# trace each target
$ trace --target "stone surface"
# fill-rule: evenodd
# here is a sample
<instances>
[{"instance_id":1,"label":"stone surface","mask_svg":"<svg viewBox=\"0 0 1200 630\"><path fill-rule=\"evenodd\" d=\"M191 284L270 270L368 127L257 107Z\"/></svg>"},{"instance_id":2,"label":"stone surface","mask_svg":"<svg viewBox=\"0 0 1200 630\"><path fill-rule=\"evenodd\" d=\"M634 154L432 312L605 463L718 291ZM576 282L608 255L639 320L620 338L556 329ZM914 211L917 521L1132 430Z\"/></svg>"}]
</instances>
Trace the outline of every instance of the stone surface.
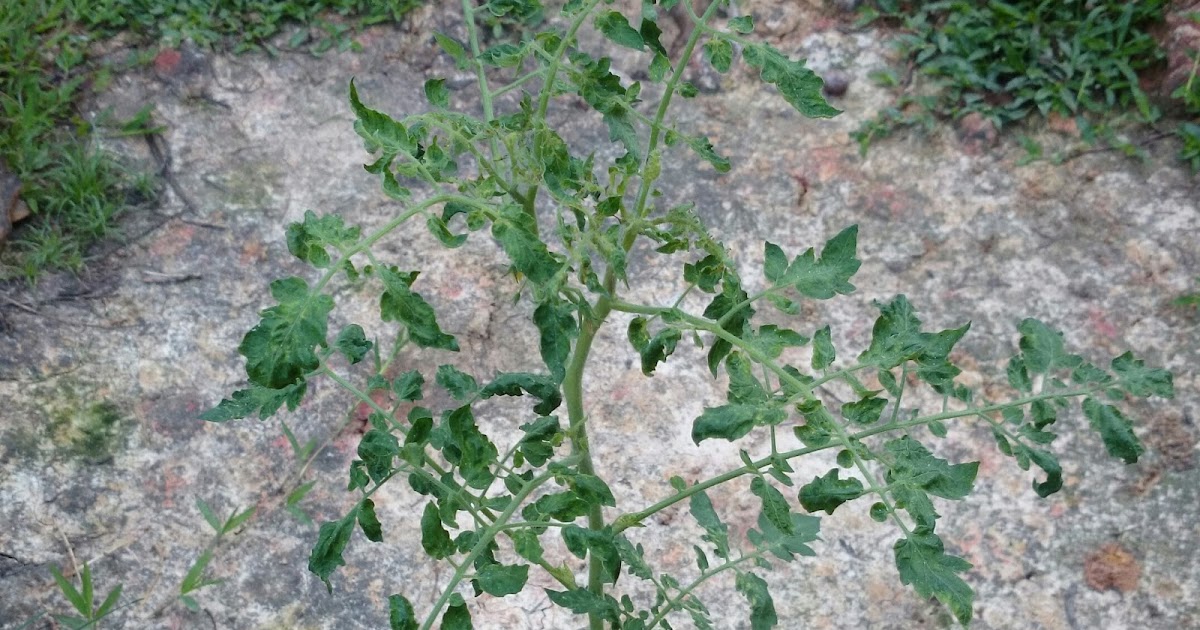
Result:
<instances>
[{"instance_id":1,"label":"stone surface","mask_svg":"<svg viewBox=\"0 0 1200 630\"><path fill-rule=\"evenodd\" d=\"M276 421L212 425L195 417L244 382L236 344L269 301L268 281L286 274L312 275L287 254L282 230L309 210L340 213L356 225L379 226L398 210L360 165L368 159L353 131L345 91L353 75L365 101L396 116L426 108L420 89L425 78L456 73L425 36L378 28L364 34L362 54L213 56L195 65L182 91L156 68L119 77L92 111L112 107L118 117L153 102L176 182L153 230L95 262L90 276L54 278L15 298L37 314L0 302L0 499L0 626L44 610L68 612L48 570L89 562L100 592L124 584L124 625L134 628L384 628L386 597L399 590L426 611L451 571L424 558L416 532L422 500L399 484L375 495L387 542L373 546L355 535L331 595L305 567L316 530L283 510L286 496L302 480L316 483L301 505L316 522L339 517L352 499L343 489L361 418L332 383L319 383L299 411L283 417L299 440L323 446L302 471ZM902 135L875 144L864 160L846 134L886 104L887 95L864 77L885 65L888 52L880 32L827 28L821 3L747 2L768 38L818 71L845 71L856 86L836 103L846 113L829 121L804 120L742 66L722 79L721 91L677 104L681 127L708 135L735 166L723 175L681 150L665 165L666 202L692 201L741 264L751 292L759 287L763 239L797 253L857 222L863 263L853 296L806 307L793 326L808 334L828 321L841 356L866 348L876 313L870 302L905 292L932 328L973 322L955 357L966 369L962 379L998 399L1005 395L1003 364L1014 348L1016 321L1031 315L1064 330L1068 344L1098 362L1132 348L1149 362L1175 371L1177 400L1136 404L1147 455L1128 468L1108 459L1078 412L1060 422L1066 489L1049 500L1037 500L1026 474L996 452L986 429L965 422L936 445L940 456L981 462L978 492L965 502L937 504L947 544L975 565L966 577L977 591L975 628L1185 628L1200 625L1199 478L1195 465L1200 353L1197 314L1171 305L1200 272L1198 181L1179 169L1170 143L1155 144L1144 164L1097 152L1059 165L1016 166L1025 153L1009 139L968 152L950 128L934 136ZM623 334L627 318L617 317L598 340L586 389L596 461L626 511L666 497L673 474L694 481L738 466L738 448L760 455L768 446L756 435L734 444L691 443L688 428L704 406L721 402L724 382L709 377L700 351L685 343L651 380L642 377ZM870 520L865 505L850 505L824 520L818 555L768 573L783 628L946 628L947 614L899 583L890 553L897 532ZM533 330L498 248L482 233L462 249L446 251L418 226L389 241L380 255L403 268L424 268L419 287L463 346L463 353L404 352L400 367L425 369L449 361L483 379L498 369L537 369ZM478 628L582 628L533 588L520 596L471 600ZM195 594L203 612L191 613L177 602L179 580L214 538L195 505L199 498L223 515L255 505L257 516L218 544L209 575L225 581ZM630 533L660 570L691 575L694 522L681 507ZM681 258L651 258L642 245L631 255L631 299L668 304L682 291ZM598 118L562 108L555 114L576 150L615 153ZM758 501L736 482L711 494L737 538L753 524ZM701 589L721 628L747 628L745 605L728 578ZM374 319L369 290L346 286L332 327ZM479 412L482 428L505 448L520 407L499 402ZM426 11L413 32L456 29L450 13ZM831 467L830 457L795 462L801 484ZM476 108L466 81L451 96L455 108ZM134 158L149 159L142 145L113 145ZM630 67L631 51L613 51L618 67Z\"/></svg>"}]
</instances>

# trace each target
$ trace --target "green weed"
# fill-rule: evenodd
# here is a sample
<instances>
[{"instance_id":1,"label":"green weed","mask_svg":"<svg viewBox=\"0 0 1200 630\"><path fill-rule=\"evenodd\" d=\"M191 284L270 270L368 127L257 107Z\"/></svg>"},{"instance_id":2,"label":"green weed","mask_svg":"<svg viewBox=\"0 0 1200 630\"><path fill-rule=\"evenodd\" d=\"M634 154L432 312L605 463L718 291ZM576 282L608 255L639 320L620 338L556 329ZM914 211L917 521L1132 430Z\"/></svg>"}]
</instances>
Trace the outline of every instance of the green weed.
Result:
<instances>
[{"instance_id":1,"label":"green weed","mask_svg":"<svg viewBox=\"0 0 1200 630\"><path fill-rule=\"evenodd\" d=\"M955 120L976 112L1000 129L1033 116L1060 116L1092 129L1082 139L1114 148L1132 156L1141 152L1114 130L1129 124L1152 125L1162 116L1139 84L1139 74L1161 62L1164 56L1148 29L1162 20L1165 1L1127 2L1112 0L1089 2L1065 2L1046 0L908 2L903 0L878 0L864 7L862 24L882 19L904 30L896 42L902 55L915 63L930 95L917 99L901 91L900 104L915 104L904 117L887 110L852 134L864 153L872 142L924 114ZM1186 103L1193 116L1200 108L1187 100L1191 87L1174 95ZM1178 133L1185 143L1196 141L1194 135L1182 127ZM1184 149L1184 159L1191 162L1195 147Z\"/></svg>"}]
</instances>

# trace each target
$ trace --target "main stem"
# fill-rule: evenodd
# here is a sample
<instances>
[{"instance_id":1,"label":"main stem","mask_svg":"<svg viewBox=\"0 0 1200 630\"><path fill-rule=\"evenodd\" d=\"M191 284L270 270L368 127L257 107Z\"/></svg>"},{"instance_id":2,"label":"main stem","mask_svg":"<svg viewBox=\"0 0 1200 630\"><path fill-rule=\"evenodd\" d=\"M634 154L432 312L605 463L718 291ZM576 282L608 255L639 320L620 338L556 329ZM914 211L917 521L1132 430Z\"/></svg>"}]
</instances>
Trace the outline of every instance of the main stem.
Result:
<instances>
[{"instance_id":1,"label":"main stem","mask_svg":"<svg viewBox=\"0 0 1200 630\"><path fill-rule=\"evenodd\" d=\"M579 458L578 469L581 474L596 475L590 452L587 431L587 419L584 410L582 384L583 376L592 344L604 321L612 309L609 297L600 297L593 309L593 317L582 317L580 334L566 372L563 384L563 392L568 411L569 423L568 433L572 447L572 453ZM604 596L602 567L598 558L593 554L588 555L588 590L597 596ZM597 504L591 507L587 515L588 529L600 530L605 527L601 506ZM597 613L589 613L589 630L603 630L603 620Z\"/></svg>"}]
</instances>

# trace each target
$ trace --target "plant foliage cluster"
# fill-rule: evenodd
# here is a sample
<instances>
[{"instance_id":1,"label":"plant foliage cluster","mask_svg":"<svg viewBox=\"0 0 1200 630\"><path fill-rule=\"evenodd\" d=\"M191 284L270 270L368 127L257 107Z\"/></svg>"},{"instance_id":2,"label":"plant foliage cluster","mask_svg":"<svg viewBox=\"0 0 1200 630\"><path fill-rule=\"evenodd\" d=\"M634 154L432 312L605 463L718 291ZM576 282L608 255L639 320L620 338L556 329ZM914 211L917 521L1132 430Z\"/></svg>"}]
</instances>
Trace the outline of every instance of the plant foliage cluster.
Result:
<instances>
[{"instance_id":1,"label":"plant foliage cluster","mask_svg":"<svg viewBox=\"0 0 1200 630\"><path fill-rule=\"evenodd\" d=\"M1018 325L1018 349L1006 366L1010 398L992 401L956 380L955 348L971 325L929 331L904 295L882 301L866 348L835 348L831 323L798 318L801 302L837 299L854 291L853 278L860 266L856 225L799 254L765 242L761 269L768 285L752 293L725 246L707 229L693 203L670 199L660 183L667 160L684 160L725 173L731 164L706 137L679 125L669 115L671 103L699 92L683 78L693 55L724 74L738 62L806 117L837 116L821 95L822 81L802 62L755 38L753 20L725 1L705 5L647 0L630 16L599 0L570 0L541 27L516 40L483 45L480 34L493 17L542 7L533 0L462 1L464 31L433 35L440 51L476 77L480 101L467 107L438 77L424 83L429 109L394 116L372 107L353 81L348 91L357 131L371 157L365 168L396 203L396 213L369 231L312 211L286 229L287 250L313 268L312 276L274 280L269 305L238 347L249 382L202 416L213 423L268 416L299 407L314 379L331 379L372 412L344 478L354 503L341 517L321 524L307 566L331 589L353 538L417 537L426 555L452 568L435 601L415 604L401 592L388 598L389 625L395 630L474 628L473 598L510 596L528 588L537 571L556 584L544 592L553 604L586 618L592 628L668 628L686 618L702 629L717 624L696 589L713 577L729 575L755 630L781 623L765 574L771 568L814 554L822 513L858 509L894 529L893 559L901 582L943 603L964 625L972 619L973 592L963 576L972 566L941 539L939 502L965 499L974 489L979 464L939 458L936 443L956 424L970 421L990 429L997 449L1022 468L1039 470L1033 489L1044 498L1063 487L1062 467L1051 449L1059 423L1085 417L1109 455L1130 464L1144 452L1123 407L1132 398L1173 396L1172 377L1125 352L1102 366L1068 350L1059 331L1030 318ZM762 437L722 474L690 483L674 477L666 499L641 506L617 496L591 458L590 424L605 419L589 414L583 385L590 358L594 341L620 313L629 321L623 333L648 378L687 340L705 348L707 369L728 379L726 400L691 419L693 442ZM380 244L421 223L448 249L490 240L499 244L537 334L540 364L525 371L470 375L450 362L461 344L439 320L419 270L397 267ZM683 503L703 533L695 542L695 570L664 573L639 539L651 516ZM637 303L622 294L642 270L628 252L640 242L674 263L687 287L670 303ZM761 507L755 527L735 537L707 491L728 483L755 496ZM424 499L418 526L408 529L380 521L376 493L397 479ZM617 147L613 158L569 142L553 125L558 110L575 116L582 105ZM371 287L380 323L332 326L345 283ZM629 75L617 75L610 59L581 48L579 34L586 27L641 56ZM528 404L516 428L489 436L479 418L494 397L516 397ZM791 461L824 450L836 455L837 466L812 479L798 479ZM667 9L684 11L689 26L672 56L657 21ZM405 365L409 348L426 348L440 365ZM791 326L760 323L764 308L793 316ZM697 313L683 307L685 295L701 295L706 306ZM933 410L918 407L929 391L942 401ZM802 363L791 360L799 346L811 349ZM623 79L644 71L645 83Z\"/></svg>"},{"instance_id":2,"label":"plant foliage cluster","mask_svg":"<svg viewBox=\"0 0 1200 630\"><path fill-rule=\"evenodd\" d=\"M877 0L863 8L861 24L882 20L903 28L896 42L902 56L913 64L932 89L915 91L901 90L895 103L853 134L864 152L873 141L902 126L928 125L934 117L956 119L975 112L999 129L1032 116L1072 118L1088 144L1107 143L1134 153L1137 148L1119 139L1112 126L1123 121L1153 125L1162 115L1139 83L1139 76L1159 65L1165 56L1149 30L1163 20L1165 0L1139 2L1020 0L978 2L967 0L912 2L904 0ZM1180 157L1195 170L1200 170L1200 159L1196 158L1197 125L1185 121L1175 132L1185 144ZM1188 116L1200 115L1191 80L1174 94ZM878 75L883 83L898 87L904 82L891 72ZM1030 146L1031 152L1040 153L1040 147Z\"/></svg>"}]
</instances>

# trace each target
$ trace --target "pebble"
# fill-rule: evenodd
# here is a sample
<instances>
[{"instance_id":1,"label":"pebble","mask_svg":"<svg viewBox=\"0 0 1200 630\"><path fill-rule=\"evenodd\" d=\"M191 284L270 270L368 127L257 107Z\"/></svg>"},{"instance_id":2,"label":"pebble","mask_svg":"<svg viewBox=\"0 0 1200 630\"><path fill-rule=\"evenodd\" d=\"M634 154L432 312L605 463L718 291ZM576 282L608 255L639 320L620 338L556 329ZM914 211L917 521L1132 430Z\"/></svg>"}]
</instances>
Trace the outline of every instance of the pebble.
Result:
<instances>
[{"instance_id":1,"label":"pebble","mask_svg":"<svg viewBox=\"0 0 1200 630\"><path fill-rule=\"evenodd\" d=\"M834 97L841 97L847 92L850 82L850 78L848 74L840 71L830 71L823 77L824 83L824 91L826 95Z\"/></svg>"}]
</instances>

